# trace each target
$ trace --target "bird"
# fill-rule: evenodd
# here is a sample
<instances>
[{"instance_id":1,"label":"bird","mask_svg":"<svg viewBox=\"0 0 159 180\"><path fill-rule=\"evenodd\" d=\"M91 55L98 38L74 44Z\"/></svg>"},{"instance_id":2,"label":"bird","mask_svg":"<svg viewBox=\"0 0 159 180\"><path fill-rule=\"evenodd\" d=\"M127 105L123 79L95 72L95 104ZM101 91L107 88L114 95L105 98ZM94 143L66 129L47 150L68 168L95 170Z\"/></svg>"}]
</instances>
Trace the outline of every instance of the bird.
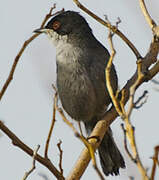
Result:
<instances>
[{"instance_id":1,"label":"bird","mask_svg":"<svg viewBox=\"0 0 159 180\"><path fill-rule=\"evenodd\" d=\"M107 49L97 40L85 18L77 12L71 10L67 10L58 14L54 16L49 20L44 28L37 29L33 32L40 33L45 33L51 41L56 49L56 63L57 81L56 79L58 93L63 107L67 114L73 119L79 122L83 122L85 126L87 134L89 135L95 126L98 121L102 118L108 107L112 102L108 91L106 86L105 73L105 69L109 59L110 55ZM115 143L110 126L98 148L100 162L103 172L106 176L111 175L119 175L119 168L125 168L125 163L123 158ZM112 66L110 72L110 80L114 95L118 88L118 79L114 64Z\"/></svg>"}]
</instances>

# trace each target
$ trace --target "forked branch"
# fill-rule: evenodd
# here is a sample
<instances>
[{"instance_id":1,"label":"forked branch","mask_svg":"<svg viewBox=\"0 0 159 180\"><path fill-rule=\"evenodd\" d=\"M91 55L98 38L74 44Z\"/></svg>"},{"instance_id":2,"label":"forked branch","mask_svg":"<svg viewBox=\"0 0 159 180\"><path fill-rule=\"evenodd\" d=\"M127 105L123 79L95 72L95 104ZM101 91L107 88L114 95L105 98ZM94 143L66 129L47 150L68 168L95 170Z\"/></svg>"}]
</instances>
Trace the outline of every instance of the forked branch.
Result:
<instances>
[{"instance_id":1,"label":"forked branch","mask_svg":"<svg viewBox=\"0 0 159 180\"><path fill-rule=\"evenodd\" d=\"M0 128L12 141L13 145L17 146L18 147L26 153L32 157L34 153L34 152L30 147L25 144L10 130L9 130L7 126L6 127L2 121L0 121ZM55 176L58 180L63 180L65 179L57 169L48 158L43 157L37 153L35 157L35 161L36 160L51 171Z\"/></svg>"}]
</instances>

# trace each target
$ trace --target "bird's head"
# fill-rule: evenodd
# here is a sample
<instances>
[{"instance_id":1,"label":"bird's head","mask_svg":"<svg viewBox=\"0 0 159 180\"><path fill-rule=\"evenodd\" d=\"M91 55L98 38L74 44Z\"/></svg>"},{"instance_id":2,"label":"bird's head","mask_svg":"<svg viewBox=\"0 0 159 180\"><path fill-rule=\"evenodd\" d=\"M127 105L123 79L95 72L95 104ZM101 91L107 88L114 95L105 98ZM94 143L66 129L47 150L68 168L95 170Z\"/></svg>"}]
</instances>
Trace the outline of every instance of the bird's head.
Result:
<instances>
[{"instance_id":1,"label":"bird's head","mask_svg":"<svg viewBox=\"0 0 159 180\"><path fill-rule=\"evenodd\" d=\"M56 16L53 17L47 24L44 28L41 28L34 31L34 32L39 33L45 33L54 41L55 45L58 40L64 38L62 39L68 40L68 38L83 38L89 34L91 34L91 29L86 21L78 12L70 11L65 11L63 12L62 12Z\"/></svg>"}]
</instances>

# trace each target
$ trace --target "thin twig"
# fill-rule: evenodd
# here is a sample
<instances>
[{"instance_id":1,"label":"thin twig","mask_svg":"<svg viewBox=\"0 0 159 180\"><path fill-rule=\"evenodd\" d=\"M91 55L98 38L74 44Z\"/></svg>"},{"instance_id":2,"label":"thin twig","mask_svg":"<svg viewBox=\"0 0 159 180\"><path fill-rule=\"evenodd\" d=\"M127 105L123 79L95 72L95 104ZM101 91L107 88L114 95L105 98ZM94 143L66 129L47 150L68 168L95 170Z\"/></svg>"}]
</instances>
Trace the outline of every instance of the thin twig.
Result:
<instances>
[{"instance_id":1,"label":"thin twig","mask_svg":"<svg viewBox=\"0 0 159 180\"><path fill-rule=\"evenodd\" d=\"M125 145L125 149L132 161L136 163L141 173L142 177L144 180L148 180L149 179L145 168L144 167L140 159L139 154L137 148L135 137L134 128L131 123L129 117L130 119L130 116L134 107L134 95L137 87L140 83L144 76L141 71L141 65L142 61L140 60L138 60L137 63L137 78L135 82L131 85L130 89L129 104L127 112L126 112L124 107L124 103L123 99L120 103L122 108L122 112L124 113L123 117L124 117L123 119L125 123L126 131L124 128L124 135L125 137L125 132L129 141L131 149L133 154L130 153L127 147L127 145ZM126 143L125 141L124 145Z\"/></svg>"},{"instance_id":2,"label":"thin twig","mask_svg":"<svg viewBox=\"0 0 159 180\"><path fill-rule=\"evenodd\" d=\"M0 128L12 141L13 145L17 146L18 147L26 153L32 157L34 152L31 148L22 142L12 131L8 129L8 126L7 128L1 120L0 122ZM45 158L41 156L37 153L37 155L35 157L36 160L44 166L50 170L50 172L52 172L58 180L63 180L65 179L52 163L50 160Z\"/></svg>"},{"instance_id":3,"label":"thin twig","mask_svg":"<svg viewBox=\"0 0 159 180\"><path fill-rule=\"evenodd\" d=\"M142 58L143 62L142 64L145 70L146 70L154 63L156 63L153 67L149 69L149 76L148 80L149 80L155 76L159 71L159 60L157 63L156 61L159 50L159 43L158 43L154 41L151 42L149 50L146 55L143 59ZM112 107L109 111L108 110L102 120L97 123L94 129L91 134L91 136L98 136L101 140L106 132L111 123L115 120L118 115L117 111L116 111L115 107ZM67 177L67 180L73 180L77 178L80 179L80 178L84 172L88 165L90 160L90 156L88 151L87 148L84 148L77 161L73 168ZM123 110L125 110L124 107L129 98L129 90L130 88L136 81L138 74L136 71L133 76L128 80L126 84L120 92L119 97L122 93L125 96L122 98ZM95 19L106 26L104 21L95 15L82 5L76 0L74 0L78 7L80 8L90 15ZM94 139L90 139L93 140L90 142L92 146L96 149L99 146L100 142L95 142ZM145 75L138 83L135 90L145 81L146 74L143 75ZM136 54L135 52L137 59L140 59L140 55L137 50Z\"/></svg>"},{"instance_id":4,"label":"thin twig","mask_svg":"<svg viewBox=\"0 0 159 180\"><path fill-rule=\"evenodd\" d=\"M7 79L0 92L0 100L1 100L10 83L13 78L14 73L17 65L21 56L25 49L31 41L33 41L38 35L39 34L36 34L32 35L29 39L25 41L22 47L19 52L15 58L14 62L12 66L11 70Z\"/></svg>"},{"instance_id":5,"label":"thin twig","mask_svg":"<svg viewBox=\"0 0 159 180\"><path fill-rule=\"evenodd\" d=\"M134 107L134 96L136 88L140 81L143 77L143 73L141 71L142 60L138 59L137 62L137 72L138 76L136 81L134 83L130 88L129 107L127 112L126 113L124 106L124 102L122 105L123 100L122 97L120 102L119 104L118 100L114 94L111 86L110 75L110 71L112 63L115 53L115 49L114 49L112 40L113 32L112 34L110 30L108 38L112 52L112 55L111 55L106 68L106 82L109 94L111 98L116 110L121 117L125 122L126 130L125 130L123 126L124 138L124 142L126 151L129 156L137 165L142 175L145 179L148 179L148 177L140 159L139 156L137 149L135 138L134 128L131 124L130 120L129 119L132 111ZM133 155L130 153L127 147L126 137L128 138L133 154Z\"/></svg>"},{"instance_id":6,"label":"thin twig","mask_svg":"<svg viewBox=\"0 0 159 180\"><path fill-rule=\"evenodd\" d=\"M96 15L84 6L77 0L73 0L76 5L85 12L89 15L95 19L100 23L107 27L108 28L113 32L117 34L129 47L133 52L138 60L141 56L139 52L129 39L115 26L113 26L109 23L108 23Z\"/></svg>"},{"instance_id":7,"label":"thin twig","mask_svg":"<svg viewBox=\"0 0 159 180\"><path fill-rule=\"evenodd\" d=\"M140 6L143 14L145 18L153 33L154 37L154 41L158 42L159 40L159 24L158 26L154 20L153 20L148 11L145 4L144 0L139 0Z\"/></svg>"},{"instance_id":8,"label":"thin twig","mask_svg":"<svg viewBox=\"0 0 159 180\"><path fill-rule=\"evenodd\" d=\"M48 152L49 144L51 137L53 129L55 122L56 111L57 97L57 91L55 91L55 94L53 100L53 112L52 121L48 135L45 147L45 151L44 155L45 153L45 158L48 158Z\"/></svg>"},{"instance_id":9,"label":"thin twig","mask_svg":"<svg viewBox=\"0 0 159 180\"><path fill-rule=\"evenodd\" d=\"M101 180L105 180L105 179L101 172L97 166L96 164L94 165L93 166L100 179Z\"/></svg>"},{"instance_id":10,"label":"thin twig","mask_svg":"<svg viewBox=\"0 0 159 180\"><path fill-rule=\"evenodd\" d=\"M53 10L56 8L56 4L53 4L53 5L50 9L48 14L47 14L42 22L41 26L39 27L42 28L45 26L45 25L48 19L52 16L54 15L52 14ZM55 14L58 13L57 11Z\"/></svg>"},{"instance_id":11,"label":"thin twig","mask_svg":"<svg viewBox=\"0 0 159 180\"><path fill-rule=\"evenodd\" d=\"M144 15L147 22L152 30L153 30L153 29L156 25L155 21L152 19L146 7L144 0L139 0L140 5L143 15Z\"/></svg>"},{"instance_id":12,"label":"thin twig","mask_svg":"<svg viewBox=\"0 0 159 180\"><path fill-rule=\"evenodd\" d=\"M135 82L133 86L131 86L130 91L130 97L129 99L130 103L129 108L127 114L126 111L124 109L124 103L121 108L120 104L121 105L121 103L119 103L117 99L113 93L113 90L111 86L110 75L110 70L114 56L115 52L115 50L113 46L112 37L113 33L112 35L110 31L109 34L109 38L108 38L110 43L111 51L112 49L112 54L108 62L106 69L106 81L108 90L114 105L118 113L124 120L126 124L126 131L123 126L123 128L125 143L125 147L128 154L131 159L135 162L139 164L141 170L141 167L144 169L141 163L139 157L138 160L139 162L136 161L136 157L140 156L138 155L135 140L134 133L134 129L131 124L129 120L130 115L132 111L134 103L133 103L136 86L139 82L142 77L141 70L141 61L138 61L137 66L138 64L138 78L136 82ZM135 154L134 157L132 156L127 147L126 136L127 134L128 136L129 142L130 142L133 153ZM122 98L121 101L122 103Z\"/></svg>"},{"instance_id":13,"label":"thin twig","mask_svg":"<svg viewBox=\"0 0 159 180\"><path fill-rule=\"evenodd\" d=\"M102 134L100 136L102 140L102 137L106 131L108 127L112 122L118 115L116 112L117 111L113 108L109 111L108 111L105 118L107 118L107 122L106 124L105 120L101 121L96 126L100 128L100 132L102 132ZM130 85L133 84L136 79L136 72L129 81L124 88L126 89L125 95L125 99L123 100L124 104L125 104L128 98L128 93ZM151 78L157 74L159 70L159 63L156 63L150 70L150 78ZM84 155L82 161L83 159L84 166L82 167L83 169L82 171L84 171L84 167L86 167L90 159L89 155L87 150L86 153ZM2 129L5 133L6 134L12 139L11 135L15 135L7 132L6 131L5 127L0 123L0 129ZM33 154L33 151L30 149L24 150L26 147L25 145L22 149L26 152L29 154ZM19 148L19 142L17 139L13 141L15 145L17 145ZM144 78L143 78L136 87L137 88L144 82ZM46 162L46 168L50 162L50 161L43 158ZM97 148L99 144L98 142L95 142L95 145L93 147ZM152 64L151 58L149 58L149 62L148 63ZM37 155L37 159L41 157ZM40 161L42 162L44 160L38 160L40 163ZM81 176L81 174L80 173L77 177ZM151 65L147 65L148 68ZM52 169L53 168L49 168L48 166L48 169ZM158 50L159 49L155 50L157 52ZM2 93L2 96L0 96L1 98L3 95ZM22 144L20 144L20 145L24 145ZM155 55L154 57L156 58ZM95 127L95 129L94 132L96 129ZM58 179L60 179L59 177ZM152 54L153 56L153 53ZM83 152L84 154L84 151ZM80 165L81 167L81 164Z\"/></svg>"},{"instance_id":14,"label":"thin twig","mask_svg":"<svg viewBox=\"0 0 159 180\"><path fill-rule=\"evenodd\" d=\"M63 155L63 150L61 148L62 141L60 140L58 144L57 144L60 154L59 167L61 174L63 175L62 161Z\"/></svg>"},{"instance_id":15,"label":"thin twig","mask_svg":"<svg viewBox=\"0 0 159 180\"><path fill-rule=\"evenodd\" d=\"M126 113L125 119L124 119L126 130L126 134L130 144L133 155L133 158L136 159L136 163L139 170L144 180L148 180L149 178L147 174L147 172L142 163L140 159L136 143L135 135L134 131L134 127L132 125L130 121L130 116L132 112L134 105L134 95L137 87L141 80L143 79L144 75L141 71L142 61L143 60L138 60L137 63L137 79L134 83L130 88L130 92L129 103L128 109Z\"/></svg>"},{"instance_id":16,"label":"thin twig","mask_svg":"<svg viewBox=\"0 0 159 180\"><path fill-rule=\"evenodd\" d=\"M148 94L147 96L148 92L149 91L145 90L142 95L138 98L136 102L134 102L134 108L137 109L141 108L143 105L144 104L147 102Z\"/></svg>"},{"instance_id":17,"label":"thin twig","mask_svg":"<svg viewBox=\"0 0 159 180\"><path fill-rule=\"evenodd\" d=\"M63 111L62 108L56 107L57 110L60 114L63 120L73 131L76 137L77 137L84 143L88 150L90 154L92 161L93 167L95 167L95 169L100 178L102 177L102 174L101 174L99 169L98 168L96 164L95 152L93 148L87 139L82 135L80 135L73 125L73 124L69 122L65 116Z\"/></svg>"},{"instance_id":18,"label":"thin twig","mask_svg":"<svg viewBox=\"0 0 159 180\"><path fill-rule=\"evenodd\" d=\"M99 146L101 141L104 136L110 125L118 116L118 114L114 106L111 109L106 112L102 119L103 120L98 121L90 136L94 136L99 137L100 141L95 141L95 139L90 139L89 143L93 146L94 149L97 149ZM69 174L66 179L69 180L80 179L80 178L84 172L88 165L91 159L90 154L87 148L84 148L74 166ZM149 79L152 79L159 71L159 61L157 61L155 65L151 68L148 67L150 67L153 63L153 59L156 59L159 51L159 46L156 45L156 48L152 50L154 41L150 46L150 49L145 57L144 59L143 57L143 64L144 64L146 69L149 69ZM132 76L127 82L119 94L124 94L124 97L122 101L124 107L129 98L129 90L132 85L133 84L134 84L137 78L137 72L135 72ZM137 86L136 87L136 91L138 87L145 82L145 75L141 80ZM150 51L151 53L151 54L149 53Z\"/></svg>"},{"instance_id":19,"label":"thin twig","mask_svg":"<svg viewBox=\"0 0 159 180\"><path fill-rule=\"evenodd\" d=\"M13 78L14 73L16 68L21 56L22 56L23 53L26 48L35 38L39 36L39 34L35 34L33 35L29 38L29 39L25 41L20 50L16 56L15 58L9 74L7 79L2 88L0 92L0 100L1 100L4 94L7 89ZM52 14L52 11L56 8L55 3L52 8L51 6L51 8L48 14L47 14L42 22L41 26L39 27L42 28L43 28L48 19L53 15L54 15L60 12L61 11L59 11L54 14ZM63 10L64 9L60 10L63 11Z\"/></svg>"},{"instance_id":20,"label":"thin twig","mask_svg":"<svg viewBox=\"0 0 159 180\"><path fill-rule=\"evenodd\" d=\"M127 154L131 160L135 163L136 163L136 159L134 159L134 158L130 152L127 146L127 142L126 131L124 127L124 124L121 124L121 127L123 131L124 137L124 146L127 153Z\"/></svg>"},{"instance_id":21,"label":"thin twig","mask_svg":"<svg viewBox=\"0 0 159 180\"><path fill-rule=\"evenodd\" d=\"M120 116L122 117L123 115L123 113L122 113L120 105L117 98L116 94L114 95L113 89L111 83L110 73L114 57L116 53L116 52L113 45L112 38L114 34L114 32L113 34L109 28L108 42L109 41L110 46L112 53L111 51L111 55L109 59L109 60L105 69L105 73L106 85L107 88L110 96L115 107L115 108Z\"/></svg>"},{"instance_id":22,"label":"thin twig","mask_svg":"<svg viewBox=\"0 0 159 180\"><path fill-rule=\"evenodd\" d=\"M152 157L153 161L153 164L151 174L151 180L154 180L156 171L156 165L157 163L159 167L158 154L159 156L159 146L156 146L154 149L154 156Z\"/></svg>"},{"instance_id":23,"label":"thin twig","mask_svg":"<svg viewBox=\"0 0 159 180\"><path fill-rule=\"evenodd\" d=\"M134 107L134 95L137 87L141 80L143 79L144 75L141 70L142 64L142 60L140 59L138 60L137 61L137 79L135 83L134 81L134 83L130 88L130 93L129 102L129 106L127 112L128 118L129 118Z\"/></svg>"},{"instance_id":24,"label":"thin twig","mask_svg":"<svg viewBox=\"0 0 159 180\"><path fill-rule=\"evenodd\" d=\"M36 167L35 165L36 159L35 158L40 147L40 146L39 144L35 150L34 149L33 156L33 160L31 169L27 172L25 174L22 180L26 180L29 175L33 172Z\"/></svg>"},{"instance_id":25,"label":"thin twig","mask_svg":"<svg viewBox=\"0 0 159 180\"><path fill-rule=\"evenodd\" d=\"M94 167L97 173L101 179L102 180L103 180L104 176L103 178L102 174L99 169L96 163L95 152L93 147L89 142L83 135L79 134L75 127L74 127L72 123L69 122L65 116L63 111L61 107L60 109L57 105L56 108L56 109L60 114L63 120L73 131L76 137L78 137L84 144L87 148L90 154L90 156L92 160L93 167Z\"/></svg>"},{"instance_id":26,"label":"thin twig","mask_svg":"<svg viewBox=\"0 0 159 180\"><path fill-rule=\"evenodd\" d=\"M69 122L65 116L63 111L62 108L56 107L56 109L59 113L61 116L63 120L73 131L76 137L80 137L80 135L71 122Z\"/></svg>"}]
</instances>

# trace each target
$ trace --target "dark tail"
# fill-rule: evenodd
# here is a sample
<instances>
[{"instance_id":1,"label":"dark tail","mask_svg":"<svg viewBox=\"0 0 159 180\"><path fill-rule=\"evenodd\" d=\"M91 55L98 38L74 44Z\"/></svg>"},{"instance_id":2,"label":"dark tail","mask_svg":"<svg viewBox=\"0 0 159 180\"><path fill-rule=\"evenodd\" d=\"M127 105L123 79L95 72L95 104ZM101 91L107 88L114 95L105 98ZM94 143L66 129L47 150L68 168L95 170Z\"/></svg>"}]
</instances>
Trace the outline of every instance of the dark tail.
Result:
<instances>
[{"instance_id":1,"label":"dark tail","mask_svg":"<svg viewBox=\"0 0 159 180\"><path fill-rule=\"evenodd\" d=\"M110 175L108 174L114 175L118 175L119 173L119 168L125 168L125 163L123 158L115 143L113 138L112 135L111 128L105 135L98 149L99 153L100 160L103 171L105 175Z\"/></svg>"},{"instance_id":2,"label":"dark tail","mask_svg":"<svg viewBox=\"0 0 159 180\"><path fill-rule=\"evenodd\" d=\"M118 175L119 173L119 168L125 168L125 163L123 158L115 143L113 138L111 129L109 127L109 129L106 133L98 149L99 153L100 160L101 166L105 175L107 176L111 174L112 175ZM88 133L92 129L88 123L85 123L85 126ZM91 125L92 127L92 124Z\"/></svg>"}]
</instances>

